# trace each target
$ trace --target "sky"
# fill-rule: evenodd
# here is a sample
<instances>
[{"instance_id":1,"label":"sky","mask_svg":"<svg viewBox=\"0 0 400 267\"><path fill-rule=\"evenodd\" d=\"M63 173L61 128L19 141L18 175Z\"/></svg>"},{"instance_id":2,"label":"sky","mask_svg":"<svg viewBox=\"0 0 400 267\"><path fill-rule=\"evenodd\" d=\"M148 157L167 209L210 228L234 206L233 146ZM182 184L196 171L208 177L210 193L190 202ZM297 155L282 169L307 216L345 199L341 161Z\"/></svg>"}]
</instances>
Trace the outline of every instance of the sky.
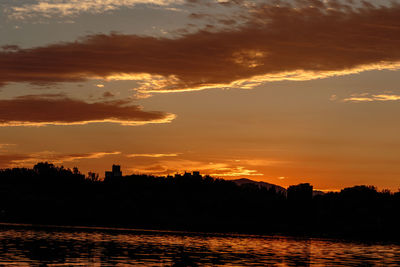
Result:
<instances>
[{"instance_id":1,"label":"sky","mask_svg":"<svg viewBox=\"0 0 400 267\"><path fill-rule=\"evenodd\" d=\"M140 173L162 175L194 171L226 179L246 178L286 186L304 182L311 183L316 189L329 191L362 184L397 191L400 186L400 48L400 1L294 0L249 1L243 0L3 0L0 7L0 168L31 167L37 162L46 161L69 168L76 166L84 173L97 172L102 177L112 164L119 164L124 174Z\"/></svg>"}]
</instances>

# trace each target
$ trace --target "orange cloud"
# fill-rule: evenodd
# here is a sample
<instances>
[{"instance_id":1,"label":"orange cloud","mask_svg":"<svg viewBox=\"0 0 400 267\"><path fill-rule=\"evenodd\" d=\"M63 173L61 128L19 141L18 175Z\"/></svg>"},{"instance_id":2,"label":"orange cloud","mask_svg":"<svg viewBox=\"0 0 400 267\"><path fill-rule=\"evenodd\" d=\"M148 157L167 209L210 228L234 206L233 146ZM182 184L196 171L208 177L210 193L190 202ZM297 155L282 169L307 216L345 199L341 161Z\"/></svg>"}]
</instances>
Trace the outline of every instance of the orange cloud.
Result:
<instances>
[{"instance_id":1,"label":"orange cloud","mask_svg":"<svg viewBox=\"0 0 400 267\"><path fill-rule=\"evenodd\" d=\"M251 88L263 82L282 80L305 80L346 74L375 69L398 69L400 65L400 5L395 3L390 6L382 6L376 7L364 1L365 4L357 8L334 1L313 0L311 3L298 1L292 6L278 1L278 5L268 4L252 5L245 17L247 21L229 30L212 31L202 30L195 33L188 33L175 38L162 38L117 34L88 36L75 42L55 44L47 46L27 49L7 49L0 52L0 83L18 82L43 83L67 81L71 82L94 78L139 80L143 82L139 90L146 92L162 92L198 90L216 87L238 87Z\"/></svg>"},{"instance_id":2,"label":"orange cloud","mask_svg":"<svg viewBox=\"0 0 400 267\"><path fill-rule=\"evenodd\" d=\"M224 168L216 169L216 172L211 174L212 176L221 177L229 177L248 176L263 176L263 174L258 172L257 170L246 169L245 167L241 166L236 166L238 167L230 168Z\"/></svg>"},{"instance_id":3,"label":"orange cloud","mask_svg":"<svg viewBox=\"0 0 400 267\"><path fill-rule=\"evenodd\" d=\"M62 154L49 151L45 151L36 153L28 154L0 154L0 166L14 167L17 166L24 166L36 164L37 162L41 162L46 161L54 163L60 163L73 161L85 159L98 159L107 156L120 154L122 152L102 152L82 153Z\"/></svg>"},{"instance_id":4,"label":"orange cloud","mask_svg":"<svg viewBox=\"0 0 400 267\"><path fill-rule=\"evenodd\" d=\"M145 173L161 175L179 173L187 171L199 171L203 174L208 174L217 177L232 177L232 178L240 176L248 177L253 176L263 176L263 174L247 165L245 160L238 162L230 160L225 160L217 162L210 162L199 160L181 159L183 158L171 159L157 159L165 156L157 156L163 154L149 154L152 155L158 155L156 156L148 156L154 159L150 161L135 162L136 167L129 169L137 173Z\"/></svg>"},{"instance_id":5,"label":"orange cloud","mask_svg":"<svg viewBox=\"0 0 400 267\"><path fill-rule=\"evenodd\" d=\"M141 154L129 154L125 156L132 158L133 157L148 157L152 158L169 157L175 157L179 155L180 154L174 153L165 154L159 153L155 153L151 154L147 153L147 154L145 153Z\"/></svg>"},{"instance_id":6,"label":"orange cloud","mask_svg":"<svg viewBox=\"0 0 400 267\"><path fill-rule=\"evenodd\" d=\"M347 98L343 99L343 102L372 102L393 101L399 101L400 99L400 95L392 94L367 94L363 93L365 94L354 94Z\"/></svg>"},{"instance_id":7,"label":"orange cloud","mask_svg":"<svg viewBox=\"0 0 400 267\"><path fill-rule=\"evenodd\" d=\"M138 125L150 123L167 123L174 119L176 115L155 111L144 111L138 106L134 105L130 105L128 101L113 101L93 103L87 103L79 100L71 99L62 95L29 95L7 100L0 100L0 126L29 126L58 125L65 125L84 124L96 122L108 122L117 123L123 125Z\"/></svg>"}]
</instances>

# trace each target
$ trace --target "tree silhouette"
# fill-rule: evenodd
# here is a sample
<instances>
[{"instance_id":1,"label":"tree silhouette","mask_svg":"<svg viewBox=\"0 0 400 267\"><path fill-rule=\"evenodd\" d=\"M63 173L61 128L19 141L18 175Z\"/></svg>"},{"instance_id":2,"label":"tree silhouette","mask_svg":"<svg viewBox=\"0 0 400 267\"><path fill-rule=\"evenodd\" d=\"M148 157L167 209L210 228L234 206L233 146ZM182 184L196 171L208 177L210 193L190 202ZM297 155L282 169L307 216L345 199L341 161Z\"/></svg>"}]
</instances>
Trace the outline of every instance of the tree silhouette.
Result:
<instances>
[{"instance_id":1,"label":"tree silhouette","mask_svg":"<svg viewBox=\"0 0 400 267\"><path fill-rule=\"evenodd\" d=\"M234 182L193 173L178 174L174 176L160 177L139 174L119 177L105 181L100 180L98 174L90 172L85 176L76 167L72 170L59 167L47 162L40 162L31 169L24 168L0 169L0 222L14 222L55 224L77 224L202 231L265 233L281 233L373 238L399 238L400 209L400 192L392 193L388 190L378 191L376 187L361 185L343 189L339 192L313 195L313 188L309 183L290 186L287 190L287 195L273 187L267 188L250 182L239 185Z\"/></svg>"}]
</instances>

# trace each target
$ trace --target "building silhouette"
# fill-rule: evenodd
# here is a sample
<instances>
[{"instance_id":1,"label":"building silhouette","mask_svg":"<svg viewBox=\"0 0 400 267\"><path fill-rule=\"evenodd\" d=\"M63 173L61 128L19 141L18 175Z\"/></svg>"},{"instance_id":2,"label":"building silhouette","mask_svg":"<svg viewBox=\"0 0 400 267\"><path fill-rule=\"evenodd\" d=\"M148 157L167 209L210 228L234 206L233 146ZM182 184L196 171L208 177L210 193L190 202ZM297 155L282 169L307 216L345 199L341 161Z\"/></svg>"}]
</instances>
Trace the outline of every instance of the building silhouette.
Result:
<instances>
[{"instance_id":1,"label":"building silhouette","mask_svg":"<svg viewBox=\"0 0 400 267\"><path fill-rule=\"evenodd\" d=\"M120 169L120 165L112 165L112 171L106 171L105 174L105 180L109 180L117 178L121 178L122 177L122 173Z\"/></svg>"}]
</instances>

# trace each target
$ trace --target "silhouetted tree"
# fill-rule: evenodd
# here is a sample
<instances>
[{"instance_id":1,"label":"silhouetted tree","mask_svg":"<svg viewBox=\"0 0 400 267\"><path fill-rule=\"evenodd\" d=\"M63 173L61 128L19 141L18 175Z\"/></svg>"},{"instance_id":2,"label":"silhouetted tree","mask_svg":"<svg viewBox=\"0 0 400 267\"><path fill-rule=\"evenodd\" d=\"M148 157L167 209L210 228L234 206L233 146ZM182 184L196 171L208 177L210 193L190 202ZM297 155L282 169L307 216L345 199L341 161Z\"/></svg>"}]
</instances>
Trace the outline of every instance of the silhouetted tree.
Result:
<instances>
[{"instance_id":1,"label":"silhouetted tree","mask_svg":"<svg viewBox=\"0 0 400 267\"><path fill-rule=\"evenodd\" d=\"M303 184L293 185L288 187L287 192L287 196L288 200L293 201L300 201L302 202L307 201L311 201L313 196L313 186L312 186L308 183L301 183Z\"/></svg>"},{"instance_id":2,"label":"silhouetted tree","mask_svg":"<svg viewBox=\"0 0 400 267\"><path fill-rule=\"evenodd\" d=\"M375 187L361 185L343 189L339 192L334 192L313 196L313 188L309 183L290 186L287 191L287 198L285 192L278 192L275 187L267 188L251 183L239 185L233 182L202 175L197 172L165 177L138 174L114 178L107 181L101 181L98 174L90 172L86 178L76 167L72 170L59 167L47 162L40 162L31 169L24 168L0 169L0 221L60 224L86 224L149 228L160 228L186 230L252 232L270 233L277 232L283 233L324 234L345 236L382 237L400 237L399 222L400 192L392 193L386 189L379 193Z\"/></svg>"},{"instance_id":3,"label":"silhouetted tree","mask_svg":"<svg viewBox=\"0 0 400 267\"><path fill-rule=\"evenodd\" d=\"M99 180L99 174L97 173L92 172L88 172L88 174L87 179L92 182L98 182Z\"/></svg>"}]
</instances>

